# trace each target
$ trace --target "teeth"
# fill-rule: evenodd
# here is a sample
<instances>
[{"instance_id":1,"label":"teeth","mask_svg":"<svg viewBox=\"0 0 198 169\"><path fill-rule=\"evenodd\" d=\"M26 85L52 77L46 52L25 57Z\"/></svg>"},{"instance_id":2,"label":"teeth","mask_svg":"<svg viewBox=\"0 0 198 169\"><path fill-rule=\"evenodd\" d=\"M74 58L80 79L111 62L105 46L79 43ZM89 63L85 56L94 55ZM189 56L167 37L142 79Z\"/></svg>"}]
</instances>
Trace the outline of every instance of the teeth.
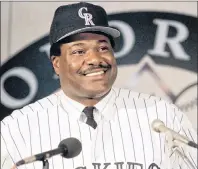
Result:
<instances>
[{"instance_id":1,"label":"teeth","mask_svg":"<svg viewBox=\"0 0 198 169\"><path fill-rule=\"evenodd\" d=\"M94 76L99 75L104 73L104 71L99 71L101 72L96 72L85 75L87 76Z\"/></svg>"}]
</instances>

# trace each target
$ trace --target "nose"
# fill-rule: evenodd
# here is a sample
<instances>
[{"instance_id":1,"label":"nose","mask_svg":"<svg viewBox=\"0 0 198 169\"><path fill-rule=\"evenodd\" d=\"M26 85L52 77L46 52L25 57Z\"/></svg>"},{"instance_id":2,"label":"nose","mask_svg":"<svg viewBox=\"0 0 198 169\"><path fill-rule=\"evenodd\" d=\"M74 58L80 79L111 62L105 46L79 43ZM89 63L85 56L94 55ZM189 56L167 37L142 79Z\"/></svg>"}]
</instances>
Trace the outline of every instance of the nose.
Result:
<instances>
[{"instance_id":1,"label":"nose","mask_svg":"<svg viewBox=\"0 0 198 169\"><path fill-rule=\"evenodd\" d=\"M98 65L103 62L102 56L101 56L99 52L92 50L88 52L87 55L86 59L85 60L88 65Z\"/></svg>"}]
</instances>

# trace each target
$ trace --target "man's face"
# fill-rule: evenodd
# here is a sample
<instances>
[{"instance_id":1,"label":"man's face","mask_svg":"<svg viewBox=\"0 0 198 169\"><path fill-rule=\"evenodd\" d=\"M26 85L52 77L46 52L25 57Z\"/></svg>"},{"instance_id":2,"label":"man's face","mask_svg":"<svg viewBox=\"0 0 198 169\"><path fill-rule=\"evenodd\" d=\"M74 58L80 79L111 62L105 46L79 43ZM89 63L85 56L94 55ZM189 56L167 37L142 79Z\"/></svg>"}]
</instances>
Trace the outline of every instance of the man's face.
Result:
<instances>
[{"instance_id":1,"label":"man's face","mask_svg":"<svg viewBox=\"0 0 198 169\"><path fill-rule=\"evenodd\" d=\"M69 96L73 98L98 98L103 96L109 91L113 84L116 78L117 74L117 68L116 61L113 54L113 50L111 44L109 40L106 36L98 34L90 33L81 33L74 36L72 43L66 43L61 46L61 55L54 58L52 62L55 70L58 75L59 75L61 86L65 93Z\"/></svg>"}]
</instances>

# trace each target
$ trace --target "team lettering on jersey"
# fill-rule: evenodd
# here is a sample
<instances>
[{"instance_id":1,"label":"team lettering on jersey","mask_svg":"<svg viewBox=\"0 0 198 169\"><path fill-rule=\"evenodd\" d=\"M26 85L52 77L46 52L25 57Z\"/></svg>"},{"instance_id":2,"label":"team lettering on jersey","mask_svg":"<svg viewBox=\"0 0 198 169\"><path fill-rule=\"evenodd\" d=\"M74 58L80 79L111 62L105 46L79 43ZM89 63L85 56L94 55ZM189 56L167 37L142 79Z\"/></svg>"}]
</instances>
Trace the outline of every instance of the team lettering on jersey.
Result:
<instances>
[{"instance_id":1,"label":"team lettering on jersey","mask_svg":"<svg viewBox=\"0 0 198 169\"><path fill-rule=\"evenodd\" d=\"M144 164L132 162L125 162L127 163L121 162L115 162L114 164L108 163L103 163L103 166L102 163L92 163L93 167L93 169L107 169L111 166L115 166L114 169L124 169L124 163L127 167L127 169L134 169L134 167L139 167L137 168L142 169L144 168L143 165ZM151 163L148 168L149 169L160 169L160 168L157 164L153 163ZM88 168L84 166L85 167L78 167L74 169L88 169Z\"/></svg>"}]
</instances>

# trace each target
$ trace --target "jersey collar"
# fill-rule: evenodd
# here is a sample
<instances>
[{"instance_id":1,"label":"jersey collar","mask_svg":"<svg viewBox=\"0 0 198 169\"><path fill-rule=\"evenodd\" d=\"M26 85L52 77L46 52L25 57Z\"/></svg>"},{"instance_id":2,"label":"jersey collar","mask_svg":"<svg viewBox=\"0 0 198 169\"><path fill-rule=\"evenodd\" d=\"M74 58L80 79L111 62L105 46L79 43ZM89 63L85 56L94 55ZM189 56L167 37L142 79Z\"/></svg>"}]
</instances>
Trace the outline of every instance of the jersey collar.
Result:
<instances>
[{"instance_id":1,"label":"jersey collar","mask_svg":"<svg viewBox=\"0 0 198 169\"><path fill-rule=\"evenodd\" d=\"M110 120L113 119L115 113L115 109L114 105L116 98L116 93L114 89L112 88L108 94L99 102L95 105L96 108L102 117L103 116L106 120ZM68 97L63 91L64 90L60 90L60 101L62 106L67 113L74 118L79 119L81 115L83 110L86 106Z\"/></svg>"}]
</instances>

